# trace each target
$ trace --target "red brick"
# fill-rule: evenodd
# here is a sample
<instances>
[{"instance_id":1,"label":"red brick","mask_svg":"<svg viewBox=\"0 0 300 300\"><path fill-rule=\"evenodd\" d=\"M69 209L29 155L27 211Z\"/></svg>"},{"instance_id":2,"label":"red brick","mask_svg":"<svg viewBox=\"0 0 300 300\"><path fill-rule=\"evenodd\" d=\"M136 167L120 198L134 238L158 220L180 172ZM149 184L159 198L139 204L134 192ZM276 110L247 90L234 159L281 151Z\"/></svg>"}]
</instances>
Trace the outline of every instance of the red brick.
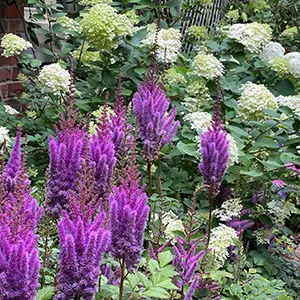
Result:
<instances>
[{"instance_id":1,"label":"red brick","mask_svg":"<svg viewBox=\"0 0 300 300\"><path fill-rule=\"evenodd\" d=\"M7 4L6 9L6 17L11 18L16 18L20 17L19 13L15 6L16 5L12 5L8 6Z\"/></svg>"},{"instance_id":2,"label":"red brick","mask_svg":"<svg viewBox=\"0 0 300 300\"><path fill-rule=\"evenodd\" d=\"M21 82L12 82L14 83L9 83L8 86L8 95L11 95L13 93L19 95L23 92L23 87Z\"/></svg>"},{"instance_id":3,"label":"red brick","mask_svg":"<svg viewBox=\"0 0 300 300\"><path fill-rule=\"evenodd\" d=\"M3 66L11 66L16 65L16 61L14 57L10 57L6 58L5 57L0 55L0 67Z\"/></svg>"},{"instance_id":4,"label":"red brick","mask_svg":"<svg viewBox=\"0 0 300 300\"><path fill-rule=\"evenodd\" d=\"M5 99L8 97L7 86L7 84L0 84L0 99L4 100Z\"/></svg>"},{"instance_id":5,"label":"red brick","mask_svg":"<svg viewBox=\"0 0 300 300\"><path fill-rule=\"evenodd\" d=\"M5 10L5 8L6 4L4 2L0 2L0 17L1 19L5 17L6 8Z\"/></svg>"},{"instance_id":6,"label":"red brick","mask_svg":"<svg viewBox=\"0 0 300 300\"><path fill-rule=\"evenodd\" d=\"M16 79L17 81L17 77L19 73L19 68L17 67L12 67L11 74L12 78L11 76L11 80L15 81Z\"/></svg>"},{"instance_id":7,"label":"red brick","mask_svg":"<svg viewBox=\"0 0 300 300\"><path fill-rule=\"evenodd\" d=\"M5 68L0 68L0 82L11 80L12 80L12 71L11 67L3 67Z\"/></svg>"},{"instance_id":8,"label":"red brick","mask_svg":"<svg viewBox=\"0 0 300 300\"><path fill-rule=\"evenodd\" d=\"M10 32L17 33L24 32L24 24L22 20L20 19L13 20L15 19L11 20L10 19L9 26L10 26L9 29Z\"/></svg>"}]
</instances>

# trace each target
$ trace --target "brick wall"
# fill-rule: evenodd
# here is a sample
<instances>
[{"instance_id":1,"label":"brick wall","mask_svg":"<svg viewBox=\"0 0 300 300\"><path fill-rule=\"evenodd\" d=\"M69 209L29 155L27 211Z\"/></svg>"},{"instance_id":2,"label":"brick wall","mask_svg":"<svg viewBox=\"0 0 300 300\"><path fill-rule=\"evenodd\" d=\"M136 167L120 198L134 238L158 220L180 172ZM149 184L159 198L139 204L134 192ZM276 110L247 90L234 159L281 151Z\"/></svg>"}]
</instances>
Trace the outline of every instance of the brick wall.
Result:
<instances>
[{"instance_id":1,"label":"brick wall","mask_svg":"<svg viewBox=\"0 0 300 300\"><path fill-rule=\"evenodd\" d=\"M19 71L16 59L13 57L5 58L4 56L0 56L0 101L11 102L12 94L20 94L22 91L22 86L21 82L17 81L17 76ZM24 27L23 22L17 9L15 5L7 5L5 0L0 0L0 38L6 33L13 33L22 35L24 32ZM18 5L21 13L24 14L24 0L17 0ZM14 101L13 106L16 106L16 102Z\"/></svg>"}]
</instances>

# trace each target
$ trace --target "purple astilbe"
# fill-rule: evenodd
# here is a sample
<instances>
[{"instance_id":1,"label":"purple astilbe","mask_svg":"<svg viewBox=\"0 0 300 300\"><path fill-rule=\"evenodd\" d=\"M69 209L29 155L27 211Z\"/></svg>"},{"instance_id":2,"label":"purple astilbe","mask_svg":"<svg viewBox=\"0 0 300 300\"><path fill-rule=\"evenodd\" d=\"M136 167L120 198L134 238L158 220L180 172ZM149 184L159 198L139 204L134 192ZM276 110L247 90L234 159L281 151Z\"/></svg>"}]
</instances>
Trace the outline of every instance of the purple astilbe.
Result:
<instances>
[{"instance_id":1,"label":"purple astilbe","mask_svg":"<svg viewBox=\"0 0 300 300\"><path fill-rule=\"evenodd\" d=\"M254 222L252 222L249 220L238 220L240 219L236 217L229 221L226 221L225 223L226 225L235 229L237 234L240 235L242 232L251 227L254 225Z\"/></svg>"},{"instance_id":2,"label":"purple astilbe","mask_svg":"<svg viewBox=\"0 0 300 300\"><path fill-rule=\"evenodd\" d=\"M195 274L199 259L204 255L205 251L203 250L196 254L196 250L199 244L200 239L194 240L193 242L189 242L180 237L177 237L177 246L173 246L174 254L173 264L179 272L181 278L176 283L179 289L183 290L184 285L189 284L193 278ZM189 250L185 250L184 244L189 246ZM196 291L192 287L191 291Z\"/></svg>"},{"instance_id":3,"label":"purple astilbe","mask_svg":"<svg viewBox=\"0 0 300 300\"><path fill-rule=\"evenodd\" d=\"M64 211L63 216L58 226L58 229L60 241L59 270L57 278L57 289L59 293L54 299L69 299L74 298L92 299L97 290L100 273L100 263L103 253L108 249L110 242L110 232L103 227L106 219L106 214L102 212L98 214L96 212L99 205L95 191L94 164L87 162L87 155L88 147L86 146L84 155L86 159L82 164L82 172L76 181L75 191L70 193L69 200L69 212Z\"/></svg>"},{"instance_id":4,"label":"purple astilbe","mask_svg":"<svg viewBox=\"0 0 300 300\"><path fill-rule=\"evenodd\" d=\"M192 300L193 298L193 296L198 286L198 284L200 277L197 275L195 275L194 279L191 284L185 296L184 300Z\"/></svg>"},{"instance_id":5,"label":"purple astilbe","mask_svg":"<svg viewBox=\"0 0 300 300\"><path fill-rule=\"evenodd\" d=\"M215 106L214 112L214 116L211 127L201 135L201 152L202 160L199 165L201 171L204 178L204 184L208 186L209 193L213 197L217 197L226 170L228 166L229 154L229 141L227 137L227 132L222 128L221 123L219 104L219 99L217 99Z\"/></svg>"},{"instance_id":6,"label":"purple astilbe","mask_svg":"<svg viewBox=\"0 0 300 300\"><path fill-rule=\"evenodd\" d=\"M104 275L108 280L108 284L115 285L119 285L120 283L121 272L120 267L111 266L103 265L105 264L101 265L101 275Z\"/></svg>"},{"instance_id":7,"label":"purple astilbe","mask_svg":"<svg viewBox=\"0 0 300 300\"><path fill-rule=\"evenodd\" d=\"M63 209L68 209L68 194L75 189L75 182L81 167L82 157L85 141L85 132L79 129L71 130L67 129L58 133L56 141L53 137L49 137L49 146L50 164L48 181L46 189L47 207L47 213L54 218L58 218L60 216Z\"/></svg>"},{"instance_id":8,"label":"purple astilbe","mask_svg":"<svg viewBox=\"0 0 300 300\"><path fill-rule=\"evenodd\" d=\"M201 290L208 290L209 292L210 299L220 300L220 290L221 290L220 286L219 286L217 281L212 281L211 279L207 278L208 279L203 279L198 287ZM207 296L205 296L205 299L207 299ZM201 298L202 300L202 297Z\"/></svg>"},{"instance_id":9,"label":"purple astilbe","mask_svg":"<svg viewBox=\"0 0 300 300\"><path fill-rule=\"evenodd\" d=\"M132 142L132 137L129 133L133 127L129 124L127 124L126 109L122 95L121 82L121 78L119 74L118 84L116 96L116 101L113 109L114 113L110 117L110 128L112 135L111 139L114 144L117 159L124 151L125 153L128 148L128 144L130 145Z\"/></svg>"},{"instance_id":10,"label":"purple astilbe","mask_svg":"<svg viewBox=\"0 0 300 300\"><path fill-rule=\"evenodd\" d=\"M17 138L9 161L1 177L0 184L0 191L5 191L4 198L2 194L0 205L0 289L1 299L14 300L28 299L29 300L34 299L38 284L38 277L40 264L38 257L37 245L38 237L35 233L36 227L43 210L38 208L37 203L30 193L31 191L29 187L30 182L25 171L25 159L21 160L21 152L20 147L21 131L19 128ZM7 178L12 178L10 186L7 186Z\"/></svg>"},{"instance_id":11,"label":"purple astilbe","mask_svg":"<svg viewBox=\"0 0 300 300\"><path fill-rule=\"evenodd\" d=\"M59 223L58 228L60 240L59 269L57 280L57 289L59 293L54 299L72 299L74 296L76 300L81 296L84 300L94 299L94 296L98 289L98 284L100 272L100 262L103 254L108 248L110 240L110 235L109 231L104 229L103 226L105 219L105 213L103 212L97 215L94 221L84 222L80 216L72 220L66 212L64 212L62 219Z\"/></svg>"},{"instance_id":12,"label":"purple astilbe","mask_svg":"<svg viewBox=\"0 0 300 300\"><path fill-rule=\"evenodd\" d=\"M114 258L124 262L128 271L134 271L141 258L145 227L149 212L149 206L147 206L147 196L144 190L144 186L140 187L140 174L136 163L135 142L134 140L132 153L129 157L127 166L123 167L123 177L119 179L120 183L119 187L115 186L109 198L110 205L110 226L112 237L111 248L111 252Z\"/></svg>"},{"instance_id":13,"label":"purple astilbe","mask_svg":"<svg viewBox=\"0 0 300 300\"><path fill-rule=\"evenodd\" d=\"M77 179L81 164L84 149L86 134L82 121L79 121L80 114L79 110L75 106L75 89L72 71L71 67L71 81L69 86L69 90L67 94L66 102L63 106L65 114L60 114L59 128L55 125L56 135L56 139L50 135L49 140L49 150L50 162L48 180L46 190L46 199L47 213L54 218L58 218L61 214L62 210L68 209L68 196L70 191L74 191L76 178ZM72 61L70 61L71 65L72 68Z\"/></svg>"},{"instance_id":14,"label":"purple astilbe","mask_svg":"<svg viewBox=\"0 0 300 300\"><path fill-rule=\"evenodd\" d=\"M4 175L6 183L6 191L9 192L13 190L17 176L21 170L21 143L22 129L18 128L16 136L16 138L14 146L11 152L9 160L6 166L4 171Z\"/></svg>"},{"instance_id":15,"label":"purple astilbe","mask_svg":"<svg viewBox=\"0 0 300 300\"><path fill-rule=\"evenodd\" d=\"M179 125L179 121L175 121L176 111L175 107L168 112L168 109L171 103L167 100L162 83L159 82L160 79L155 69L149 71L142 84L138 84L138 90L133 99L133 106L140 137L144 143L143 150L144 148L144 157L148 162L152 162L158 157L160 149L165 145L171 142L176 132Z\"/></svg>"}]
</instances>

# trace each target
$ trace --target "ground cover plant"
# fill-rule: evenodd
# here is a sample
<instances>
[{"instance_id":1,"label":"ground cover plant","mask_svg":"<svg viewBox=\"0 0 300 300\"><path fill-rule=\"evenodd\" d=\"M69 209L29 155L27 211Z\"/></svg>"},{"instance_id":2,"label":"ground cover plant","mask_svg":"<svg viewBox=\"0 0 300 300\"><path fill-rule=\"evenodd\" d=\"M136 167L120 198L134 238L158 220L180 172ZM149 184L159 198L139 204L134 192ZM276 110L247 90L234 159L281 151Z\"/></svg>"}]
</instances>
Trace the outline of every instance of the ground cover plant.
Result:
<instances>
[{"instance_id":1,"label":"ground cover plant","mask_svg":"<svg viewBox=\"0 0 300 300\"><path fill-rule=\"evenodd\" d=\"M21 69L19 79L23 81L24 92L14 100L23 104L22 111L0 102L0 145L1 149L0 182L0 299L95 299L99 300L170 299L299 299L300 290L299 205L300 161L300 65L298 0L269 0L231 1L222 9L223 19L209 28L193 25L187 29L183 26L192 13L201 16L213 3L208 0L186 1L138 1L80 0L77 12L69 13L62 4L48 4L39 0L29 0L35 7L27 24L27 40L8 32L1 40L1 56L15 56ZM45 28L37 24L41 19L48 22Z\"/></svg>"}]
</instances>

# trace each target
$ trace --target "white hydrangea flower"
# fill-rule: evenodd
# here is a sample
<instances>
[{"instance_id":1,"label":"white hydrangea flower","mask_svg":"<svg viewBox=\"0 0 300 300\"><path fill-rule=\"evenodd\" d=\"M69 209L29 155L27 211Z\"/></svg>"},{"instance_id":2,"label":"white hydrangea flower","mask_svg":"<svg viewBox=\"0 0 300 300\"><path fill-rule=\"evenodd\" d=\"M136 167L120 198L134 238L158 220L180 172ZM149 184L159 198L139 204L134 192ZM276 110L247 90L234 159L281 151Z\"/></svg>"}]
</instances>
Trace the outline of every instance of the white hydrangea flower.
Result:
<instances>
[{"instance_id":1,"label":"white hydrangea flower","mask_svg":"<svg viewBox=\"0 0 300 300\"><path fill-rule=\"evenodd\" d=\"M270 42L264 47L262 51L259 55L259 57L264 63L269 64L269 62L275 58L281 58L283 57L285 53L285 49L284 48L280 43L276 42Z\"/></svg>"},{"instance_id":2,"label":"white hydrangea flower","mask_svg":"<svg viewBox=\"0 0 300 300\"><path fill-rule=\"evenodd\" d=\"M222 63L215 57L211 54L206 54L200 53L198 54L197 54L192 63L192 70L194 74L203 77L207 79L212 80L220 76L224 73L224 67Z\"/></svg>"},{"instance_id":3,"label":"white hydrangea flower","mask_svg":"<svg viewBox=\"0 0 300 300\"><path fill-rule=\"evenodd\" d=\"M224 264L229 255L228 251L228 247L235 244L238 239L238 237L236 231L232 228L223 224L222 224L212 229L210 239L209 246L212 250L212 252L215 258L217 267L221 268Z\"/></svg>"},{"instance_id":4,"label":"white hydrangea flower","mask_svg":"<svg viewBox=\"0 0 300 300\"><path fill-rule=\"evenodd\" d=\"M2 145L5 141L7 145L8 144L10 143L9 133L8 135L9 131L6 127L0 126L0 145Z\"/></svg>"},{"instance_id":5,"label":"white hydrangea flower","mask_svg":"<svg viewBox=\"0 0 300 300\"><path fill-rule=\"evenodd\" d=\"M186 81L185 77L176 70L176 68L172 67L173 68L168 69L165 74L165 78L167 83L173 85L178 85L186 83Z\"/></svg>"},{"instance_id":6,"label":"white hydrangea flower","mask_svg":"<svg viewBox=\"0 0 300 300\"><path fill-rule=\"evenodd\" d=\"M234 164L239 162L239 153L236 141L230 134L227 134L227 138L229 141L229 160L228 162L229 166L235 165Z\"/></svg>"},{"instance_id":7,"label":"white hydrangea flower","mask_svg":"<svg viewBox=\"0 0 300 300\"><path fill-rule=\"evenodd\" d=\"M300 52L292 52L285 55L284 56L285 59L289 61L290 67L290 72L296 79L300 78Z\"/></svg>"},{"instance_id":8,"label":"white hydrangea flower","mask_svg":"<svg viewBox=\"0 0 300 300\"><path fill-rule=\"evenodd\" d=\"M168 63L172 63L176 61L178 55L181 47L181 40L180 42L181 35L179 30L174 28L164 29L160 29L158 33L156 33L156 26L149 26L148 29L149 32L147 38L142 41L142 43L148 46L153 47L157 44L157 56L160 61L164 61Z\"/></svg>"},{"instance_id":9,"label":"white hydrangea flower","mask_svg":"<svg viewBox=\"0 0 300 300\"><path fill-rule=\"evenodd\" d=\"M267 244L269 243L271 238L273 234L273 229L271 228L266 229L262 228L259 229L254 231L253 234L256 240L257 244L263 244L261 245Z\"/></svg>"},{"instance_id":10,"label":"white hydrangea flower","mask_svg":"<svg viewBox=\"0 0 300 300\"><path fill-rule=\"evenodd\" d=\"M40 72L39 76L38 74L38 79L42 87L45 88L50 89L53 93L58 95L62 92L64 93L68 91L68 89L70 82L70 75L68 71L63 69L58 63L54 63L49 65L45 65Z\"/></svg>"},{"instance_id":11,"label":"white hydrangea flower","mask_svg":"<svg viewBox=\"0 0 300 300\"><path fill-rule=\"evenodd\" d=\"M4 105L5 112L11 115L14 115L19 113L18 111L9 105Z\"/></svg>"},{"instance_id":12,"label":"white hydrangea flower","mask_svg":"<svg viewBox=\"0 0 300 300\"><path fill-rule=\"evenodd\" d=\"M294 212L295 214L297 210L295 205L290 201L280 200L272 200L267 204L268 210L271 214L273 216L271 216L277 224L279 224L283 225L286 219L290 217Z\"/></svg>"},{"instance_id":13,"label":"white hydrangea flower","mask_svg":"<svg viewBox=\"0 0 300 300\"><path fill-rule=\"evenodd\" d=\"M176 234L173 232L177 231L184 232L184 228L183 223L178 217L178 216L171 211L168 212L163 214L162 219L162 224L163 226L167 225L167 226L164 232L165 236L165 237L167 240L171 239L174 243L176 240ZM156 220L158 220L158 216L156 214L155 219Z\"/></svg>"},{"instance_id":14,"label":"white hydrangea flower","mask_svg":"<svg viewBox=\"0 0 300 300\"><path fill-rule=\"evenodd\" d=\"M62 28L72 31L79 32L79 33L81 32L81 28L80 24L73 19L66 16L62 16L62 17L57 18L56 23L60 24Z\"/></svg>"},{"instance_id":15,"label":"white hydrangea flower","mask_svg":"<svg viewBox=\"0 0 300 300\"><path fill-rule=\"evenodd\" d=\"M294 96L280 96L276 97L276 99L280 105L289 107L289 108L293 110L296 115L300 116L300 95L296 95Z\"/></svg>"},{"instance_id":16,"label":"white hydrangea flower","mask_svg":"<svg viewBox=\"0 0 300 300\"><path fill-rule=\"evenodd\" d=\"M256 53L260 51L262 47L271 41L272 35L272 31L271 27L267 24L263 24L255 22L251 23L243 24L234 24L230 26L227 33L228 37L229 37L244 45L247 50L252 53Z\"/></svg>"},{"instance_id":17,"label":"white hydrangea flower","mask_svg":"<svg viewBox=\"0 0 300 300\"><path fill-rule=\"evenodd\" d=\"M242 204L241 203L241 199L239 198L232 198L228 200L224 202L223 202L220 208L213 211L214 216L222 221L227 221L231 220L235 217L241 216L240 215L240 213L243 208Z\"/></svg>"},{"instance_id":18,"label":"white hydrangea flower","mask_svg":"<svg viewBox=\"0 0 300 300\"><path fill-rule=\"evenodd\" d=\"M237 109L239 116L247 120L251 120L262 121L266 119L266 116L263 110L264 109L277 110L278 106L276 99L270 91L262 84L255 84L251 82L248 82L242 86L243 91L238 101L238 105Z\"/></svg>"},{"instance_id":19,"label":"white hydrangea flower","mask_svg":"<svg viewBox=\"0 0 300 300\"><path fill-rule=\"evenodd\" d=\"M297 147L296 145L297 152L300 156L300 145L298 145Z\"/></svg>"},{"instance_id":20,"label":"white hydrangea flower","mask_svg":"<svg viewBox=\"0 0 300 300\"><path fill-rule=\"evenodd\" d=\"M193 129L200 133L207 129L211 124L212 119L212 115L206 112L199 111L197 112L188 113L183 119L191 124L190 125L191 129Z\"/></svg>"},{"instance_id":21,"label":"white hydrangea flower","mask_svg":"<svg viewBox=\"0 0 300 300\"><path fill-rule=\"evenodd\" d=\"M14 34L10 33L4 35L1 41L0 47L4 49L3 50L2 56L4 56L7 58L11 56L19 55L22 51L32 47L32 44L24 39Z\"/></svg>"},{"instance_id":22,"label":"white hydrangea flower","mask_svg":"<svg viewBox=\"0 0 300 300\"><path fill-rule=\"evenodd\" d=\"M273 58L269 63L270 69L277 73L278 75L282 77L290 73L290 65L289 61L284 58Z\"/></svg>"}]
</instances>

